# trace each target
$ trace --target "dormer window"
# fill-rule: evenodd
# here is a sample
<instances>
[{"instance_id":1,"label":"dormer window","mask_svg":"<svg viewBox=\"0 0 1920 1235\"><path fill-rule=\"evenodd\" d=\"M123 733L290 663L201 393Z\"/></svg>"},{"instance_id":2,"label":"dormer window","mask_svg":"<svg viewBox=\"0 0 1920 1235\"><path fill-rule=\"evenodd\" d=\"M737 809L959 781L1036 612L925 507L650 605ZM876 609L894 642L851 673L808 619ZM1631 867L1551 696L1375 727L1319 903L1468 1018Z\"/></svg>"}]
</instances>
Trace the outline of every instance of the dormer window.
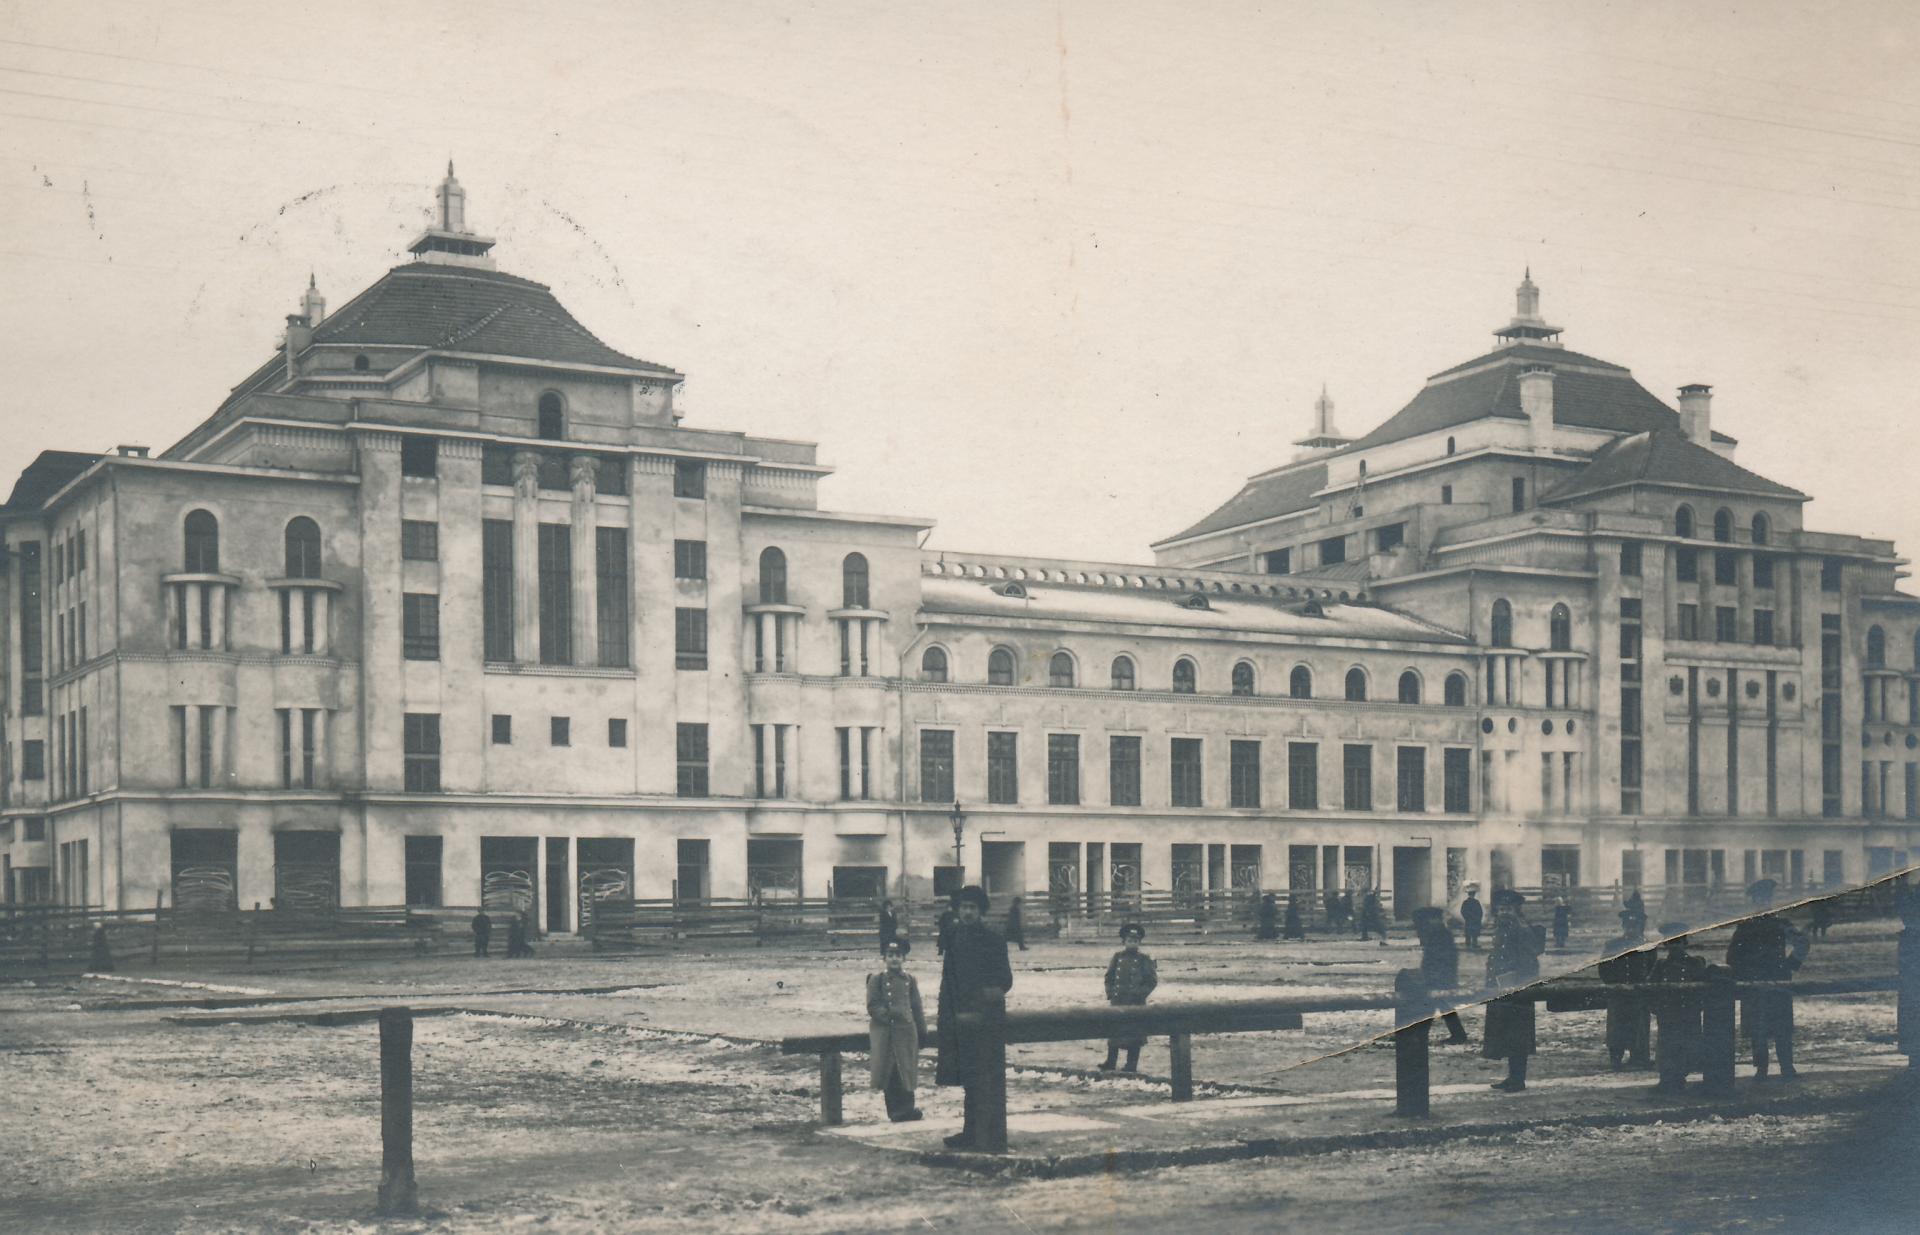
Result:
<instances>
[{"instance_id":1,"label":"dormer window","mask_svg":"<svg viewBox=\"0 0 1920 1235\"><path fill-rule=\"evenodd\" d=\"M367 372L370 368L370 361L368 356L364 354L357 354L353 357L352 366L353 370L357 372Z\"/></svg>"},{"instance_id":2,"label":"dormer window","mask_svg":"<svg viewBox=\"0 0 1920 1235\"><path fill-rule=\"evenodd\" d=\"M998 594L1008 598L1027 599L1029 595L1023 584L1016 582L1009 582L994 589Z\"/></svg>"},{"instance_id":3,"label":"dormer window","mask_svg":"<svg viewBox=\"0 0 1920 1235\"><path fill-rule=\"evenodd\" d=\"M563 400L558 393L550 391L541 395L538 402L537 419L537 437L546 440L563 440L565 436L565 414Z\"/></svg>"},{"instance_id":4,"label":"dormer window","mask_svg":"<svg viewBox=\"0 0 1920 1235\"><path fill-rule=\"evenodd\" d=\"M1192 610L1207 610L1211 607L1207 598L1203 595L1196 593L1188 596L1180 602L1181 607Z\"/></svg>"}]
</instances>

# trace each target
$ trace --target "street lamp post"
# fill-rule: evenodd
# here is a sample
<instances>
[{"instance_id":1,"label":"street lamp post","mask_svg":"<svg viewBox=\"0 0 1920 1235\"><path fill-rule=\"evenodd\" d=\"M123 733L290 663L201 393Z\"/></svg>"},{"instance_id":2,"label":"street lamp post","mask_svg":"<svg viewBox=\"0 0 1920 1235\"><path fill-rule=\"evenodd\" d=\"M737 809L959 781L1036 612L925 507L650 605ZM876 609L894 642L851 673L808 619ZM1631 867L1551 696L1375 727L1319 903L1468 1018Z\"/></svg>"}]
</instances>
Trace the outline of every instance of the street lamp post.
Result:
<instances>
[{"instance_id":1,"label":"street lamp post","mask_svg":"<svg viewBox=\"0 0 1920 1235\"><path fill-rule=\"evenodd\" d=\"M965 883L963 852L963 841L966 818L961 804L956 798L949 815L954 837L954 862L961 884Z\"/></svg>"}]
</instances>

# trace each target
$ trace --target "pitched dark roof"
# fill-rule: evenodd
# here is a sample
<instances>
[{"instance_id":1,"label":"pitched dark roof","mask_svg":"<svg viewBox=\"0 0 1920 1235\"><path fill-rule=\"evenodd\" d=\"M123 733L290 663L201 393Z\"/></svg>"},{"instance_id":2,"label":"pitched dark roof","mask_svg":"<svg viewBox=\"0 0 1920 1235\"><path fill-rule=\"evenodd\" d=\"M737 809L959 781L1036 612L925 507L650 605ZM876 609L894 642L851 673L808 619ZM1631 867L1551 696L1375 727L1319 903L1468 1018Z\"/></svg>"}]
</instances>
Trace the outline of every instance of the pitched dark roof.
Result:
<instances>
[{"instance_id":1,"label":"pitched dark roof","mask_svg":"<svg viewBox=\"0 0 1920 1235\"><path fill-rule=\"evenodd\" d=\"M558 363L583 364L672 375L673 369L621 353L605 344L574 319L546 285L512 275L471 267L418 262L396 267L314 329L313 343L349 346L391 346L484 353ZM251 392L281 370L283 361L276 357L235 388L236 394Z\"/></svg>"},{"instance_id":2,"label":"pitched dark roof","mask_svg":"<svg viewBox=\"0 0 1920 1235\"><path fill-rule=\"evenodd\" d=\"M1596 453L1586 467L1540 497L1542 503L1557 502L1628 485L1653 484L1743 493L1805 501L1805 494L1765 478L1672 431L1660 430L1615 439Z\"/></svg>"},{"instance_id":3,"label":"pitched dark roof","mask_svg":"<svg viewBox=\"0 0 1920 1235\"><path fill-rule=\"evenodd\" d=\"M1237 494L1200 521L1166 540L1179 540L1274 517L1313 506L1312 495L1326 485L1327 468L1324 462L1314 462L1249 479Z\"/></svg>"},{"instance_id":4,"label":"pitched dark roof","mask_svg":"<svg viewBox=\"0 0 1920 1235\"><path fill-rule=\"evenodd\" d=\"M54 494L103 457L90 453L49 450L42 452L23 470L2 510L13 513L37 510Z\"/></svg>"}]
</instances>

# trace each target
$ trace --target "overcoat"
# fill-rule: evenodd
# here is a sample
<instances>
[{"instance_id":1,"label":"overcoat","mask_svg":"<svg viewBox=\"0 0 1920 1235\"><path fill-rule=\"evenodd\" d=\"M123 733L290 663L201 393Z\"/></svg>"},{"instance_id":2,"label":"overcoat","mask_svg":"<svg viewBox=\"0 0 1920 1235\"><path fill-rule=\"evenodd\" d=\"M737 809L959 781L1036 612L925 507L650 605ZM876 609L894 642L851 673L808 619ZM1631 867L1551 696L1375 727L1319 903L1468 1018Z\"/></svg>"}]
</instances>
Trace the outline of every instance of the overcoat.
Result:
<instances>
[{"instance_id":1,"label":"overcoat","mask_svg":"<svg viewBox=\"0 0 1920 1235\"><path fill-rule=\"evenodd\" d=\"M870 1041L870 1079L873 1089L884 1089L889 1075L897 1072L907 1090L912 1092L917 1086L917 1062L920 1044L926 1033L924 1010L917 982L912 975L884 970L868 976L867 989Z\"/></svg>"},{"instance_id":2,"label":"overcoat","mask_svg":"<svg viewBox=\"0 0 1920 1235\"><path fill-rule=\"evenodd\" d=\"M1920 921L1908 921L1899 937L1897 948L1899 987L1897 999L1897 1036L1898 1050L1912 1058L1920 1055Z\"/></svg>"},{"instance_id":3,"label":"overcoat","mask_svg":"<svg viewBox=\"0 0 1920 1235\"><path fill-rule=\"evenodd\" d=\"M943 957L936 1027L936 1085L963 1086L973 1077L975 1047L972 1033L963 1031L958 1020L961 1012L1003 1013L1005 996L1013 983L1006 942L995 931L981 923L969 925L954 921Z\"/></svg>"},{"instance_id":4,"label":"overcoat","mask_svg":"<svg viewBox=\"0 0 1920 1235\"><path fill-rule=\"evenodd\" d=\"M1726 963L1736 981L1768 981L1790 979L1806 955L1806 937L1779 918L1769 915L1742 921L1736 927L1726 951ZM1783 990L1750 993L1742 998L1742 1026L1749 1041L1759 1044L1791 1037L1793 1029L1792 994Z\"/></svg>"},{"instance_id":5,"label":"overcoat","mask_svg":"<svg viewBox=\"0 0 1920 1235\"><path fill-rule=\"evenodd\" d=\"M1501 1059L1534 1054L1536 1050L1536 1008L1530 997L1496 999L1487 1005L1482 1054L1486 1058ZM1518 920L1497 920L1487 965L1487 974L1490 985L1505 986L1525 983L1538 975L1538 957L1542 949L1531 926Z\"/></svg>"},{"instance_id":6,"label":"overcoat","mask_svg":"<svg viewBox=\"0 0 1920 1235\"><path fill-rule=\"evenodd\" d=\"M1105 977L1105 989L1109 1004L1116 1006L1144 1006L1157 984L1157 965L1146 953L1137 951L1130 953L1123 948L1112 956ZM1145 1045L1145 1037L1109 1038L1109 1047L1136 1050Z\"/></svg>"}]
</instances>

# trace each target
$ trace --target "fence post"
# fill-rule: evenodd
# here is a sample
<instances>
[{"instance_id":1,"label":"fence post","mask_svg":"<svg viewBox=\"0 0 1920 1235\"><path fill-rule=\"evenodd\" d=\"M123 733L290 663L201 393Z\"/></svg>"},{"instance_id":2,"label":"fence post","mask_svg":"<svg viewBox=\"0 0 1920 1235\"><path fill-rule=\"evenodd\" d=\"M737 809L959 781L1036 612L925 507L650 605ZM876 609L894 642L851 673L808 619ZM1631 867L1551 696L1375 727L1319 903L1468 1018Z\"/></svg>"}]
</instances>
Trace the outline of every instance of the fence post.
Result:
<instances>
[{"instance_id":1,"label":"fence post","mask_svg":"<svg viewBox=\"0 0 1920 1235\"><path fill-rule=\"evenodd\" d=\"M1429 1040L1432 1024L1433 1005L1425 986L1424 977L1418 969L1401 969L1396 976L1395 992L1396 996L1394 1040L1396 1115L1423 1119L1430 1114L1430 1071Z\"/></svg>"},{"instance_id":2,"label":"fence post","mask_svg":"<svg viewBox=\"0 0 1920 1235\"><path fill-rule=\"evenodd\" d=\"M377 1211L383 1215L413 1214L417 1208L417 1190L413 1157L411 1045L413 1036L413 1013L408 1007L383 1007L379 1016L381 1102L382 1173L378 1191Z\"/></svg>"},{"instance_id":3,"label":"fence post","mask_svg":"<svg viewBox=\"0 0 1920 1235\"><path fill-rule=\"evenodd\" d=\"M820 1061L821 1114L823 1124L829 1126L840 1126L843 1122L843 1092L842 1057L838 1049L821 1052Z\"/></svg>"},{"instance_id":4,"label":"fence post","mask_svg":"<svg viewBox=\"0 0 1920 1235\"><path fill-rule=\"evenodd\" d=\"M1180 1032L1170 1035L1172 1099L1178 1102L1191 1101L1193 1097L1192 1054L1191 1033Z\"/></svg>"},{"instance_id":5,"label":"fence post","mask_svg":"<svg viewBox=\"0 0 1920 1235\"><path fill-rule=\"evenodd\" d=\"M156 890L153 930L150 961L153 968L159 965L164 892Z\"/></svg>"},{"instance_id":6,"label":"fence post","mask_svg":"<svg viewBox=\"0 0 1920 1235\"><path fill-rule=\"evenodd\" d=\"M1730 1093L1734 1086L1737 1047L1736 988L1731 973L1716 969L1709 972L1703 999L1702 1030L1702 1066L1704 1091L1717 1094Z\"/></svg>"},{"instance_id":7,"label":"fence post","mask_svg":"<svg viewBox=\"0 0 1920 1235\"><path fill-rule=\"evenodd\" d=\"M976 1083L979 1089L976 1132L976 1148L988 1153L1004 1153L1008 1145L1006 1098L1006 1066L1005 1013L1003 1008L992 1008L980 1014L978 1036L977 1074Z\"/></svg>"}]
</instances>

